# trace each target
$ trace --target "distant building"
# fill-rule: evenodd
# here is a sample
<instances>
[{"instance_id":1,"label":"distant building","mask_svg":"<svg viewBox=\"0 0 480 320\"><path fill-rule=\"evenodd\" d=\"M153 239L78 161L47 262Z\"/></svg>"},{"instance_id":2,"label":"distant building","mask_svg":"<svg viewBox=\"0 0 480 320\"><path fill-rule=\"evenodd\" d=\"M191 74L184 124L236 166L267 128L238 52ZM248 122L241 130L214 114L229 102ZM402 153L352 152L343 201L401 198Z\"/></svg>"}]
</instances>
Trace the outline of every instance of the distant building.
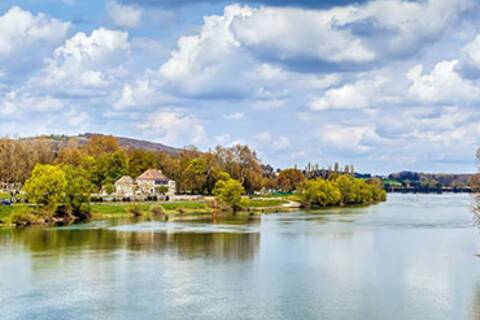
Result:
<instances>
[{"instance_id":1,"label":"distant building","mask_svg":"<svg viewBox=\"0 0 480 320\"><path fill-rule=\"evenodd\" d=\"M114 185L115 187L115 195L121 197L130 197L135 195L135 181L129 176L124 176L117 180Z\"/></svg>"},{"instance_id":2,"label":"distant building","mask_svg":"<svg viewBox=\"0 0 480 320\"><path fill-rule=\"evenodd\" d=\"M139 190L141 194L146 195L151 195L153 196L165 194L168 195L174 195L176 188L176 183L164 175L161 170L153 169L149 169L135 179Z\"/></svg>"},{"instance_id":3,"label":"distant building","mask_svg":"<svg viewBox=\"0 0 480 320\"><path fill-rule=\"evenodd\" d=\"M161 170L153 169L149 169L135 179L128 176L124 176L115 182L115 195L119 197L144 196L155 196L166 195L171 196L175 194L176 188L176 183L164 175Z\"/></svg>"}]
</instances>

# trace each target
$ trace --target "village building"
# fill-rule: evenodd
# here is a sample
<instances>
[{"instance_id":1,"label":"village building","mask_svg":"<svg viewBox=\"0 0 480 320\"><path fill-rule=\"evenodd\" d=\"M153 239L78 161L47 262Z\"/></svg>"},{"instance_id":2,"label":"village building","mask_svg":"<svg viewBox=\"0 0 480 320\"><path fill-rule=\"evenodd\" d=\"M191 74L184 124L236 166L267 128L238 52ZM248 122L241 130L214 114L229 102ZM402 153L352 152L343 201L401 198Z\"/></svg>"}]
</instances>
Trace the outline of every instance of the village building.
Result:
<instances>
[{"instance_id":1,"label":"village building","mask_svg":"<svg viewBox=\"0 0 480 320\"><path fill-rule=\"evenodd\" d=\"M147 196L160 196L162 195L171 196L175 195L176 187L175 181L171 180L163 174L161 170L153 169L149 169L135 179L128 176L124 176L115 182L115 195L118 197Z\"/></svg>"},{"instance_id":2,"label":"village building","mask_svg":"<svg viewBox=\"0 0 480 320\"><path fill-rule=\"evenodd\" d=\"M167 195L171 196L175 194L176 184L174 180L171 180L163 174L161 170L153 169L149 169L135 179L139 190L141 194L146 195L154 196L163 195Z\"/></svg>"},{"instance_id":3,"label":"village building","mask_svg":"<svg viewBox=\"0 0 480 320\"><path fill-rule=\"evenodd\" d=\"M115 195L121 197L129 197L134 196L135 192L135 181L129 176L124 176L117 180L114 185L115 187Z\"/></svg>"}]
</instances>

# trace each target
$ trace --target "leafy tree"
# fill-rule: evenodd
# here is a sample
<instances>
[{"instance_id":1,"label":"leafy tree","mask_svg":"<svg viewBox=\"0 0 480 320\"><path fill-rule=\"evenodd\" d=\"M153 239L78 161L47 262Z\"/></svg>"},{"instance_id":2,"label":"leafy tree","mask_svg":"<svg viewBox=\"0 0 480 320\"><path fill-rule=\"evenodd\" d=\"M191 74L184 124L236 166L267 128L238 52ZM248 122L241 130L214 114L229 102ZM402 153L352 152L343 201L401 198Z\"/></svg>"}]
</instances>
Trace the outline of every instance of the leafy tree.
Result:
<instances>
[{"instance_id":1,"label":"leafy tree","mask_svg":"<svg viewBox=\"0 0 480 320\"><path fill-rule=\"evenodd\" d=\"M131 177L137 177L148 169L157 167L157 162L156 155L154 152L137 149L129 151L127 156L128 160L128 172Z\"/></svg>"},{"instance_id":2,"label":"leafy tree","mask_svg":"<svg viewBox=\"0 0 480 320\"><path fill-rule=\"evenodd\" d=\"M341 195L339 189L333 181L317 178L319 179L309 180L299 185L297 192L303 205L307 207L316 206L323 207L339 205L341 200Z\"/></svg>"},{"instance_id":3,"label":"leafy tree","mask_svg":"<svg viewBox=\"0 0 480 320\"><path fill-rule=\"evenodd\" d=\"M157 186L156 188L156 192L160 194L166 194L169 190L170 189L166 186Z\"/></svg>"},{"instance_id":4,"label":"leafy tree","mask_svg":"<svg viewBox=\"0 0 480 320\"><path fill-rule=\"evenodd\" d=\"M119 150L120 148L118 141L115 137L111 136L99 135L92 135L89 140L85 147L88 154L94 157L97 157L103 154L108 153L112 153Z\"/></svg>"},{"instance_id":5,"label":"leafy tree","mask_svg":"<svg viewBox=\"0 0 480 320\"><path fill-rule=\"evenodd\" d=\"M300 170L291 168L292 169L286 169L281 171L277 177L276 180L276 185L279 190L286 192L291 192L295 190L297 186L305 180L305 178L303 174Z\"/></svg>"},{"instance_id":6,"label":"leafy tree","mask_svg":"<svg viewBox=\"0 0 480 320\"><path fill-rule=\"evenodd\" d=\"M68 165L63 167L67 182L65 190L65 205L68 211L76 217L83 218L87 218L89 215L90 208L89 210L90 197L93 190L93 185L91 184L88 172L82 168Z\"/></svg>"},{"instance_id":7,"label":"leafy tree","mask_svg":"<svg viewBox=\"0 0 480 320\"><path fill-rule=\"evenodd\" d=\"M31 177L26 182L24 188L27 194L29 201L45 207L50 213L53 213L65 198L65 193L67 185L67 180L64 172L59 166L37 164L33 170Z\"/></svg>"},{"instance_id":8,"label":"leafy tree","mask_svg":"<svg viewBox=\"0 0 480 320\"><path fill-rule=\"evenodd\" d=\"M242 196L245 192L245 190L242 185L238 180L232 179L226 180L219 180L215 185L213 192L217 199L223 203L227 205L235 211L239 209Z\"/></svg>"},{"instance_id":9,"label":"leafy tree","mask_svg":"<svg viewBox=\"0 0 480 320\"><path fill-rule=\"evenodd\" d=\"M337 187L338 187L341 194L341 203L345 205L354 204L357 202L358 190L358 184L356 180L352 176L348 175L340 175L336 180Z\"/></svg>"}]
</instances>

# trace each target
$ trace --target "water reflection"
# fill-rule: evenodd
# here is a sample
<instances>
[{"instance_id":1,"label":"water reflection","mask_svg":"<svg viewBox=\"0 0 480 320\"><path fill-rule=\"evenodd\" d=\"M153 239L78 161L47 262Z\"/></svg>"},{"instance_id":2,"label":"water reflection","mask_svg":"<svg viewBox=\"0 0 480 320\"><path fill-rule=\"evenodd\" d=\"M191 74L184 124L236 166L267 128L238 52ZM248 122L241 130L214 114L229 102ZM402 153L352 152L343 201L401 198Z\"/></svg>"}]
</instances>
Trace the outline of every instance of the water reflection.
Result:
<instances>
[{"instance_id":1,"label":"water reflection","mask_svg":"<svg viewBox=\"0 0 480 320\"><path fill-rule=\"evenodd\" d=\"M260 233L233 232L231 229L227 232L158 232L158 230L145 230L139 223L132 226L143 230L137 232L127 230L133 225L125 225L126 221L116 221L117 227L105 226L100 227L94 224L54 229L31 228L23 230L3 230L0 234L0 246L7 247L12 247L36 254L41 253L53 256L72 255L79 255L82 251L103 252L109 253L116 250L144 251L160 254L176 255L185 258L203 257L219 259L252 259L258 248L260 240ZM182 223L177 223L178 227L186 225ZM159 225L168 225L163 222ZM198 229L202 226L197 223Z\"/></svg>"},{"instance_id":2,"label":"water reflection","mask_svg":"<svg viewBox=\"0 0 480 320\"><path fill-rule=\"evenodd\" d=\"M36 229L0 231L0 312L2 319L186 319L190 318L285 319L454 319L480 320L480 260L475 255L480 249L478 230L472 225L471 198L467 195L392 195L387 203L366 208L303 212L268 215L254 221L240 217L220 221L215 225L208 221L167 223L151 221L108 221L48 230Z\"/></svg>"}]
</instances>

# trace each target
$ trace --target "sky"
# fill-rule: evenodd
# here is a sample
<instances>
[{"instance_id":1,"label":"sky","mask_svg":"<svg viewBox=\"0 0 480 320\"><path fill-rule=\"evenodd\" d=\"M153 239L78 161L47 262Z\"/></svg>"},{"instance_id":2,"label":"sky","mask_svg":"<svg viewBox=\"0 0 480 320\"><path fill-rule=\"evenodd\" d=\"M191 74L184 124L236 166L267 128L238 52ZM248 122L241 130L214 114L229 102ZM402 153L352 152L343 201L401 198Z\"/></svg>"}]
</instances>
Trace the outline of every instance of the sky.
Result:
<instances>
[{"instance_id":1,"label":"sky","mask_svg":"<svg viewBox=\"0 0 480 320\"><path fill-rule=\"evenodd\" d=\"M178 147L194 145L205 151L218 145L248 144L253 147L263 161L277 167L305 166L309 161L326 167L337 160L342 164L354 164L358 171L382 174L404 170L431 172L476 172L475 155L480 135L480 3L474 0L436 0L414 1L388 0L364 1L262 0L258 1L128 0L1 0L0 5L0 136L20 137L44 134L73 134L93 132L151 140Z\"/></svg>"}]
</instances>

